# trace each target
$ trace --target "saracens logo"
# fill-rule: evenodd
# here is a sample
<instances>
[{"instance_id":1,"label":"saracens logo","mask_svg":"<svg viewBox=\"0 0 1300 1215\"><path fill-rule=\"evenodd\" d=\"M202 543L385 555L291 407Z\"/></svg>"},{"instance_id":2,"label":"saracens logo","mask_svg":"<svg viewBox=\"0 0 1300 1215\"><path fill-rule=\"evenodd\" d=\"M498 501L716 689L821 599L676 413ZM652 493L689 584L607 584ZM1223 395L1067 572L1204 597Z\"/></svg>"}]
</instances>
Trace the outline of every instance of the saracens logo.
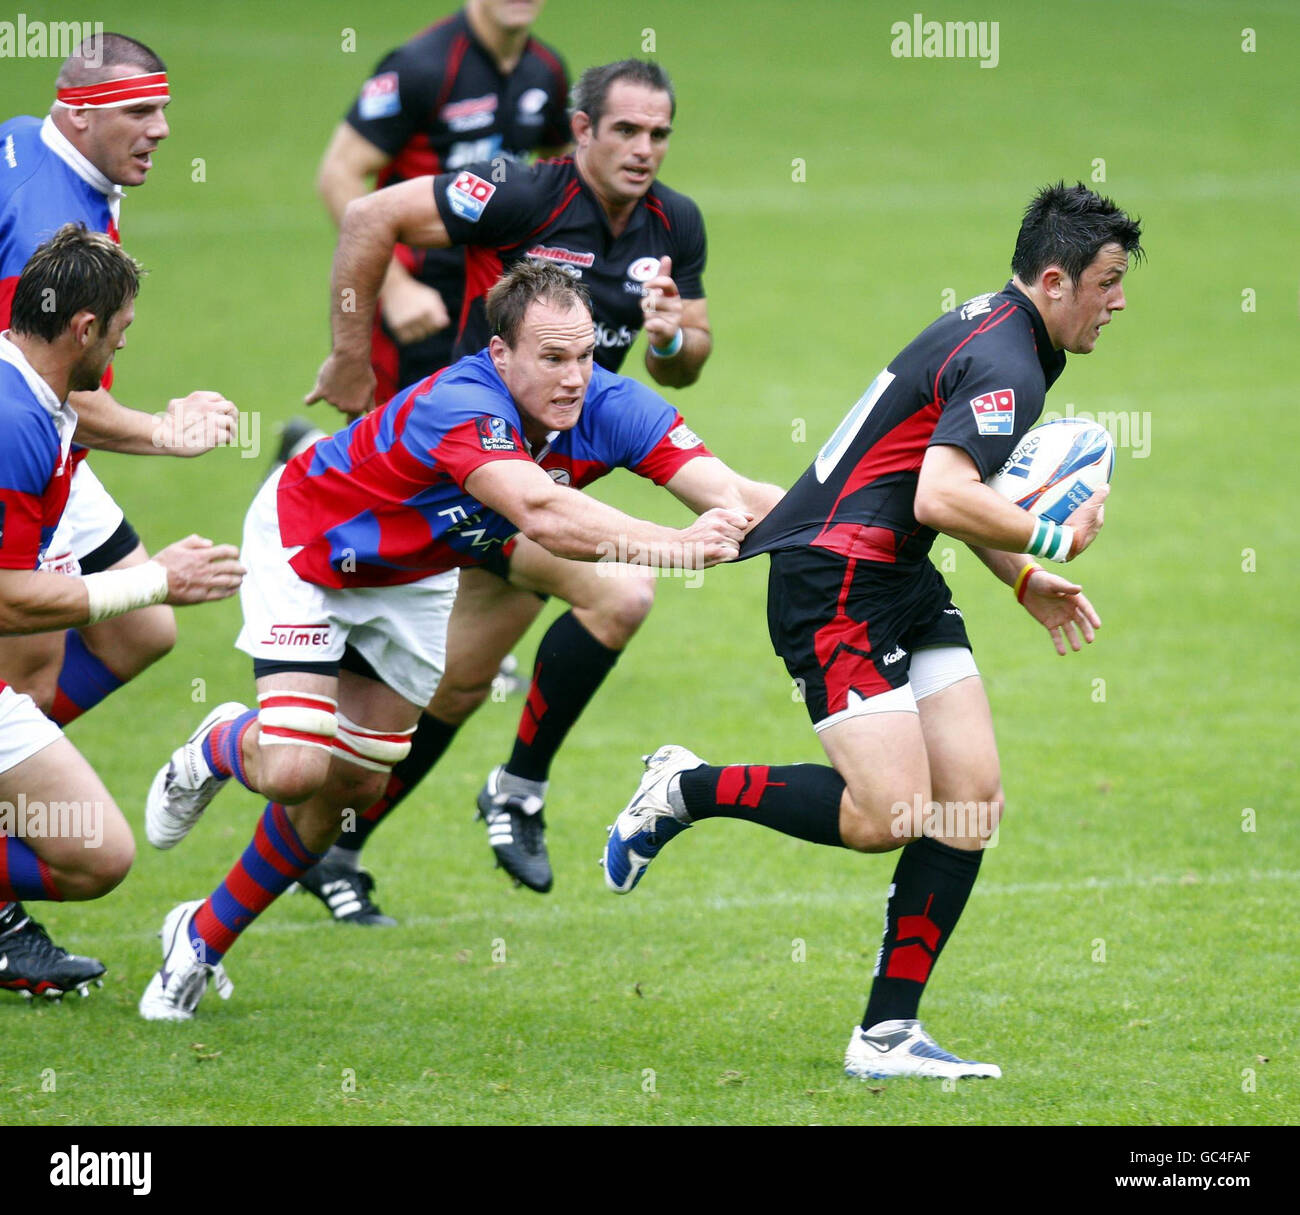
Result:
<instances>
[{"instance_id":1,"label":"saracens logo","mask_svg":"<svg viewBox=\"0 0 1300 1215\"><path fill-rule=\"evenodd\" d=\"M639 283L648 282L658 274L660 259L655 257L646 256L637 259L628 266L627 275L629 279Z\"/></svg>"},{"instance_id":2,"label":"saracens logo","mask_svg":"<svg viewBox=\"0 0 1300 1215\"><path fill-rule=\"evenodd\" d=\"M308 624L274 624L270 626L269 635L259 644L281 648L320 647L328 645L330 638L330 627L328 623L310 623Z\"/></svg>"}]
</instances>

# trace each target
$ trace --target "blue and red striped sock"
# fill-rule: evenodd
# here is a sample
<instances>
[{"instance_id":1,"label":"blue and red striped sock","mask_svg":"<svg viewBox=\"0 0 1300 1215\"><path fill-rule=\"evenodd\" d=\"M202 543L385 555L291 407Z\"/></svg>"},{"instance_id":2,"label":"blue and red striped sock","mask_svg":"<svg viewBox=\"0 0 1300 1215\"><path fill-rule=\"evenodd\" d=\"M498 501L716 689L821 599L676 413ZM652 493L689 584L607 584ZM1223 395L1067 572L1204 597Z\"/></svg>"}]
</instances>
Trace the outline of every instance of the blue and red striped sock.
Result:
<instances>
[{"instance_id":1,"label":"blue and red striped sock","mask_svg":"<svg viewBox=\"0 0 1300 1215\"><path fill-rule=\"evenodd\" d=\"M191 942L201 958L214 965L223 958L245 928L299 877L316 863L323 854L313 853L302 843L282 804L268 802L250 843L225 879L192 916L189 930Z\"/></svg>"},{"instance_id":2,"label":"blue and red striped sock","mask_svg":"<svg viewBox=\"0 0 1300 1215\"><path fill-rule=\"evenodd\" d=\"M244 767L242 748L244 736L258 717L258 710L249 710L235 718L219 723L211 729L202 744L202 754L212 771L223 777L233 777L247 788L252 789Z\"/></svg>"},{"instance_id":3,"label":"blue and red striped sock","mask_svg":"<svg viewBox=\"0 0 1300 1215\"><path fill-rule=\"evenodd\" d=\"M0 901L0 909L10 901L25 900L63 901L63 896L56 886L49 868L22 839L0 835Z\"/></svg>"},{"instance_id":4,"label":"blue and red striped sock","mask_svg":"<svg viewBox=\"0 0 1300 1215\"><path fill-rule=\"evenodd\" d=\"M122 686L125 682L106 666L87 646L76 629L68 629L65 634L65 654L58 678L56 695L49 715L59 726L65 726L92 708Z\"/></svg>"}]
</instances>

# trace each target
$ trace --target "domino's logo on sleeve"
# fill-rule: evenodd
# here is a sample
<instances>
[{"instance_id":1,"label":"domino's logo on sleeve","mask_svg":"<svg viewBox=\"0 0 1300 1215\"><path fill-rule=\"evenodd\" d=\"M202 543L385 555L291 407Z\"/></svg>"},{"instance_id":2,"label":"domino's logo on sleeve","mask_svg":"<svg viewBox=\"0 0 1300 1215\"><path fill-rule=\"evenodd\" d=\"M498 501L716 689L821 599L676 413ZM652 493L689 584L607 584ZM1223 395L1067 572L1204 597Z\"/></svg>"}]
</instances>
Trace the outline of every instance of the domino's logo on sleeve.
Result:
<instances>
[{"instance_id":1,"label":"domino's logo on sleeve","mask_svg":"<svg viewBox=\"0 0 1300 1215\"><path fill-rule=\"evenodd\" d=\"M1015 401L1013 389L991 391L970 400L979 436L1008 436L1013 434L1015 415Z\"/></svg>"},{"instance_id":2,"label":"domino's logo on sleeve","mask_svg":"<svg viewBox=\"0 0 1300 1215\"><path fill-rule=\"evenodd\" d=\"M361 119L370 120L392 117L400 112L400 104L399 81L397 73L390 71L371 78L363 84L358 103L358 110Z\"/></svg>"},{"instance_id":3,"label":"domino's logo on sleeve","mask_svg":"<svg viewBox=\"0 0 1300 1215\"><path fill-rule=\"evenodd\" d=\"M467 171L462 171L446 189L446 198L454 213L468 222L478 222L487 203L496 191L496 186Z\"/></svg>"}]
</instances>

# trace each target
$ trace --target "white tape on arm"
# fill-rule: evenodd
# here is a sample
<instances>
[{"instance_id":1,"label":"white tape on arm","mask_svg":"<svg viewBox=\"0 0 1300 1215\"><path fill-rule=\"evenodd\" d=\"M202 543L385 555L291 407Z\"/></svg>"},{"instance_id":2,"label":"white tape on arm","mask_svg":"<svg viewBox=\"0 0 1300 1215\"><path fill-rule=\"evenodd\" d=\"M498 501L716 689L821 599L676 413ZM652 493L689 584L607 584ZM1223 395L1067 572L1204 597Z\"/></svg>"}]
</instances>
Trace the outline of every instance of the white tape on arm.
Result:
<instances>
[{"instance_id":1,"label":"white tape on arm","mask_svg":"<svg viewBox=\"0 0 1300 1215\"><path fill-rule=\"evenodd\" d=\"M141 565L83 576L89 602L89 625L111 617L115 617L136 609L163 602L168 596L168 571L156 561L149 561Z\"/></svg>"}]
</instances>

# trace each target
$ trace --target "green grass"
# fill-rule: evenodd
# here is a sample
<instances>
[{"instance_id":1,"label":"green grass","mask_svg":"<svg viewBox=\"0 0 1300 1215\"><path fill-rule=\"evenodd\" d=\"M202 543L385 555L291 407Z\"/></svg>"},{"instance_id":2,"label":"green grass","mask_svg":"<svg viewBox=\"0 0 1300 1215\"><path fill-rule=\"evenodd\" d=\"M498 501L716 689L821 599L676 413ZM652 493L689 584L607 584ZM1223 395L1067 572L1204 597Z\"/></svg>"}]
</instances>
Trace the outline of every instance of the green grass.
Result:
<instances>
[{"instance_id":1,"label":"green grass","mask_svg":"<svg viewBox=\"0 0 1300 1215\"><path fill-rule=\"evenodd\" d=\"M545 898L514 890L494 871L472 798L510 739L519 702L486 705L425 788L367 849L382 904L403 922L386 933L334 929L310 898L284 898L250 929L229 960L237 992L180 1028L140 1022L134 1004L157 960L156 927L175 900L207 893L246 843L260 803L230 790L175 853L142 852L126 885L100 903L37 909L62 942L109 962L108 986L89 1000L37 1008L0 1000L0 1081L14 1121L32 1123L1283 1123L1296 1121L1300 832L1294 814L1295 629L1294 406L1283 369L1298 327L1292 233L1300 138L1292 92L1300 19L1289 2L920 7L928 19L999 19L1001 63L891 59L889 25L913 11L870 2L567 5L554 0L539 26L576 67L639 52L646 27L679 86L679 118L663 178L701 201L710 232L708 291L717 347L700 385L675 398L712 447L745 472L788 484L879 367L942 306L1003 283L1020 208L1037 184L1105 171L1104 189L1144 218L1150 261L1128 278L1129 306L1091 357L1072 360L1048 407L1141 412L1150 422L1150 456L1121 451L1103 539L1076 570L1106 622L1095 648L1064 659L959 545L950 575L993 700L1009 817L922 1008L942 1044L1004 1066L997 1084L849 1083L837 1063L869 984L893 859L825 850L734 824L706 824L682 839L629 900L606 895L595 863L607 824L634 786L640 752L672 739L716 760L818 760L818 745L765 636L763 562L711 574L698 591L666 580L656 609L556 765L549 814L557 888ZM399 3L225 4L210 11L170 0L86 11L157 46L174 78L173 135L123 212L125 241L152 268L117 376L122 399L150 409L195 387L216 387L259 416L263 448L309 386L326 348L327 269L333 237L310 183L329 132L373 62L421 19ZM226 604L184 612L176 653L71 730L142 836L142 799L152 773L209 702L252 693L246 660L232 649L239 611ZM153 547L191 529L233 540L265 462L227 451L193 462L96 457L94 465ZM39 110L53 66L5 62L5 111ZM618 476L598 488L610 502L667 520L684 515L654 488ZM357 53L339 52L342 29L356 29ZM1257 52L1240 50L1245 25L1257 29Z\"/></svg>"}]
</instances>

